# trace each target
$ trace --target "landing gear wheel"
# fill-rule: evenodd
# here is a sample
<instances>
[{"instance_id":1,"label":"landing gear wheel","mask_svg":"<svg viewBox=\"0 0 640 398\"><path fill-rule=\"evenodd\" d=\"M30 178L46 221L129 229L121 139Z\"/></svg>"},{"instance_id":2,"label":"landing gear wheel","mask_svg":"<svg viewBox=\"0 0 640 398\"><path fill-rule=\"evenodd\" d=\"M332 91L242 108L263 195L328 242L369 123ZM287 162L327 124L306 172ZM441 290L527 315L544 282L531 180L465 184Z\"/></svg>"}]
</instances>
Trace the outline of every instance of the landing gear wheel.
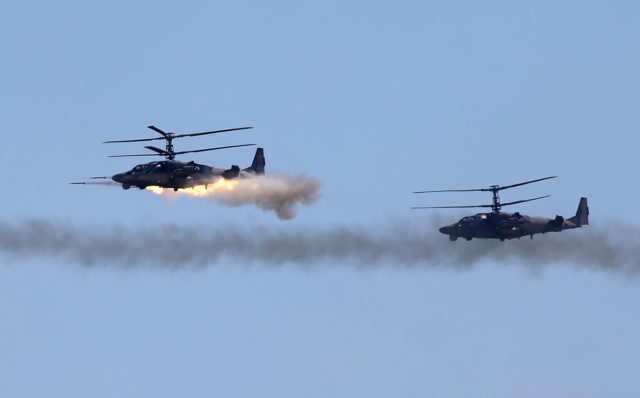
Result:
<instances>
[{"instance_id":1,"label":"landing gear wheel","mask_svg":"<svg viewBox=\"0 0 640 398\"><path fill-rule=\"evenodd\" d=\"M124 190L128 190L131 186L131 185L127 183L123 183L122 186L122 187Z\"/></svg>"},{"instance_id":2,"label":"landing gear wheel","mask_svg":"<svg viewBox=\"0 0 640 398\"><path fill-rule=\"evenodd\" d=\"M177 192L179 190L177 189L179 188L175 187L173 188L174 192Z\"/></svg>"},{"instance_id":3,"label":"landing gear wheel","mask_svg":"<svg viewBox=\"0 0 640 398\"><path fill-rule=\"evenodd\" d=\"M472 239L472 237L465 237L465 238L467 241L471 241Z\"/></svg>"},{"instance_id":4,"label":"landing gear wheel","mask_svg":"<svg viewBox=\"0 0 640 398\"><path fill-rule=\"evenodd\" d=\"M459 238L458 237L453 235L449 235L449 240L451 241L455 241Z\"/></svg>"}]
</instances>

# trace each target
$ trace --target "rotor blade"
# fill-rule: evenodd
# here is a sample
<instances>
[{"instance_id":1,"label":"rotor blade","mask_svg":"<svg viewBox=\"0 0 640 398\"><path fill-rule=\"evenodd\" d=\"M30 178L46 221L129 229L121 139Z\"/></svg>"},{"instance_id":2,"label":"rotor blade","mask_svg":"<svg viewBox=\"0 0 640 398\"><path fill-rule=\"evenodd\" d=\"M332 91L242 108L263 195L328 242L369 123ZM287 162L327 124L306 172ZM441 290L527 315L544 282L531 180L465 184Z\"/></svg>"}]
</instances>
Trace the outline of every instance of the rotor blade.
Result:
<instances>
[{"instance_id":1,"label":"rotor blade","mask_svg":"<svg viewBox=\"0 0 640 398\"><path fill-rule=\"evenodd\" d=\"M165 155L157 154L130 154L132 155L127 154L125 155L111 155L107 156L110 158L121 157L131 157L148 156L163 156Z\"/></svg>"},{"instance_id":2,"label":"rotor blade","mask_svg":"<svg viewBox=\"0 0 640 398\"><path fill-rule=\"evenodd\" d=\"M202 152L207 151L217 150L231 148L249 146L257 145L255 144L241 144L243 145L238 145L226 146L209 148L196 150L185 151L175 152L174 154L176 155L188 153Z\"/></svg>"},{"instance_id":3,"label":"rotor blade","mask_svg":"<svg viewBox=\"0 0 640 398\"><path fill-rule=\"evenodd\" d=\"M204 135L211 134L226 132L241 130L250 129L254 128L252 127L239 127L241 128L236 128L219 130L206 132L193 133L189 134L182 134L173 136L173 138L188 137Z\"/></svg>"},{"instance_id":4,"label":"rotor blade","mask_svg":"<svg viewBox=\"0 0 640 398\"><path fill-rule=\"evenodd\" d=\"M450 192L472 192L477 191L490 192L494 190L491 188L479 188L477 189L466 189L444 190L438 190L420 191L416 191L412 193L427 193ZM495 190L501 190L515 187L523 185L541 181L554 178L557 178L557 176L552 176L519 183L506 186L500 186Z\"/></svg>"},{"instance_id":5,"label":"rotor blade","mask_svg":"<svg viewBox=\"0 0 640 398\"><path fill-rule=\"evenodd\" d=\"M164 136L163 137L153 138L140 139L122 140L113 140L102 142L105 143L119 143L138 142L142 142L158 140L164 140L168 138L168 134L158 128L154 126L148 126L148 128L153 130ZM176 138L196 136L226 132L240 130L251 129L254 127L242 127L236 128L219 130L213 131L187 134L175 135L171 138Z\"/></svg>"},{"instance_id":6,"label":"rotor blade","mask_svg":"<svg viewBox=\"0 0 640 398\"><path fill-rule=\"evenodd\" d=\"M493 206L491 205L470 205L466 206L427 206L415 207L411 207L411 209L433 209L454 208L489 208Z\"/></svg>"},{"instance_id":7,"label":"rotor blade","mask_svg":"<svg viewBox=\"0 0 640 398\"><path fill-rule=\"evenodd\" d=\"M547 196L543 196L525 200L521 200L512 202L504 203L500 203L500 206L506 206L521 203L537 200L551 196L549 195L545 195Z\"/></svg>"},{"instance_id":8,"label":"rotor blade","mask_svg":"<svg viewBox=\"0 0 640 398\"><path fill-rule=\"evenodd\" d=\"M501 190L515 187L532 183L550 179L557 178L557 176L549 176L551 177L547 177L533 180L525 182L515 184L511 185L498 187L498 190Z\"/></svg>"},{"instance_id":9,"label":"rotor blade","mask_svg":"<svg viewBox=\"0 0 640 398\"><path fill-rule=\"evenodd\" d=\"M161 155L169 155L169 153L167 151L160 149L156 147L150 146L146 146L144 147L155 152Z\"/></svg>"},{"instance_id":10,"label":"rotor blade","mask_svg":"<svg viewBox=\"0 0 640 398\"><path fill-rule=\"evenodd\" d=\"M472 189L452 190L440 190L420 191L415 191L412 193L429 193L448 192L463 192L482 191L486 191L487 189L482 188L480 189Z\"/></svg>"},{"instance_id":11,"label":"rotor blade","mask_svg":"<svg viewBox=\"0 0 640 398\"><path fill-rule=\"evenodd\" d=\"M126 140L114 140L102 142L105 143L118 143L137 142L141 142L159 140L163 140L166 138L161 137L157 138L138 139Z\"/></svg>"},{"instance_id":12,"label":"rotor blade","mask_svg":"<svg viewBox=\"0 0 640 398\"><path fill-rule=\"evenodd\" d=\"M163 137L167 138L168 136L169 135L160 129L156 127L151 125L152 126L148 126L148 128L153 130L157 132L163 136Z\"/></svg>"}]
</instances>

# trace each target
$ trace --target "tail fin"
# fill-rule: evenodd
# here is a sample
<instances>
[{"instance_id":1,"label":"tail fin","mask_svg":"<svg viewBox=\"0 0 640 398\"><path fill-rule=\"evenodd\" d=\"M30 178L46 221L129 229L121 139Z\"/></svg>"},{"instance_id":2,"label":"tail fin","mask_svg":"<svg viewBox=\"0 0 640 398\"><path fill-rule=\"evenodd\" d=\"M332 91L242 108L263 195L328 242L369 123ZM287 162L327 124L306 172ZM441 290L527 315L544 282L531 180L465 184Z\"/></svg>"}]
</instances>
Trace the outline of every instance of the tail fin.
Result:
<instances>
[{"instance_id":1,"label":"tail fin","mask_svg":"<svg viewBox=\"0 0 640 398\"><path fill-rule=\"evenodd\" d=\"M263 148L257 148L252 164L249 168L243 170L248 171L258 175L264 174L265 163L266 165Z\"/></svg>"},{"instance_id":2,"label":"tail fin","mask_svg":"<svg viewBox=\"0 0 640 398\"><path fill-rule=\"evenodd\" d=\"M587 203L587 198L583 197L580 200L578 208L575 216L568 219L570 221L577 225L577 226L588 225L589 223L588 217L589 213L589 209Z\"/></svg>"}]
</instances>

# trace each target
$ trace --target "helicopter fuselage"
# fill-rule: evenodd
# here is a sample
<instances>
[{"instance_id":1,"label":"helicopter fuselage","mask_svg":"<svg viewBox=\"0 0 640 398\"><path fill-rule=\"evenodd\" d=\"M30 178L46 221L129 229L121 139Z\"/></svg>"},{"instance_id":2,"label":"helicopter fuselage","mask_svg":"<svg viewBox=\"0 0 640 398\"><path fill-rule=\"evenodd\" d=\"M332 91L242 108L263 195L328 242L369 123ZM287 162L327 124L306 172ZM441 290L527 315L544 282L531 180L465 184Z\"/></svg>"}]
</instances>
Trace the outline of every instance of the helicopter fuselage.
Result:
<instances>
[{"instance_id":1,"label":"helicopter fuselage","mask_svg":"<svg viewBox=\"0 0 640 398\"><path fill-rule=\"evenodd\" d=\"M143 189L149 186L158 186L164 188L178 189L210 184L218 178L223 178L228 179L248 177L253 174L243 170L240 170L238 166L233 166L229 169L220 168L192 162L184 162L173 160L166 160L162 161L156 161L138 165L126 172L116 174L111 178L116 182L121 183L123 188L137 187Z\"/></svg>"},{"instance_id":2,"label":"helicopter fuselage","mask_svg":"<svg viewBox=\"0 0 640 398\"><path fill-rule=\"evenodd\" d=\"M488 239L498 239L502 240L519 238L536 234L551 232L557 232L568 229L578 228L584 225L588 225L588 210L586 198L581 198L576 215L567 219L559 215L554 218L549 218L523 215L517 212L513 213L503 212L480 213L470 216L464 217L454 224L444 226L438 230L444 234L449 235L450 240L454 241L461 237L469 241L473 238Z\"/></svg>"},{"instance_id":3,"label":"helicopter fuselage","mask_svg":"<svg viewBox=\"0 0 640 398\"><path fill-rule=\"evenodd\" d=\"M471 216L464 217L457 222L453 224L445 226L439 229L441 233L449 235L451 240L455 240L460 237L470 240L473 238L494 239L510 239L519 238L523 236L562 230L563 229L576 228L577 226L565 220L560 216L555 219L540 217L535 217L513 213L500 212L496 213L481 213Z\"/></svg>"},{"instance_id":4,"label":"helicopter fuselage","mask_svg":"<svg viewBox=\"0 0 640 398\"><path fill-rule=\"evenodd\" d=\"M554 219L549 218L523 215L517 212L513 213L501 212L502 207L528 202L545 198L549 195L503 203L498 196L500 191L550 179L557 178L557 176L550 176L505 186L493 185L487 188L416 191L414 193L467 192L492 192L492 204L454 206L425 206L413 207L413 209L472 208L480 207L493 209L491 213L480 213L462 218L456 223L439 228L440 232L449 236L450 241L455 241L460 237L470 240L474 238L489 239L497 239L501 240L519 238L528 235L532 238L534 234L550 232L557 232L567 229L578 228L589 223L588 219L589 211L586 197L581 197L576 215L565 220L562 216L557 215Z\"/></svg>"}]
</instances>

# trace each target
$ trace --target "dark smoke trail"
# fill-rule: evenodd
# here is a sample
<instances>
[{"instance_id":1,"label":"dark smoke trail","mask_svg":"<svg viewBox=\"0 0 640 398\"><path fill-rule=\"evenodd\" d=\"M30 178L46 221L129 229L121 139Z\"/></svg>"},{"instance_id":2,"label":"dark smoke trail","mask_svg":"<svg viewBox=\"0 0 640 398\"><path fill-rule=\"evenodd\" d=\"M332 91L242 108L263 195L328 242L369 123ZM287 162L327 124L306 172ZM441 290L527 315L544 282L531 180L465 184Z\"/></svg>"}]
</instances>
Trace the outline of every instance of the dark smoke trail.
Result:
<instances>
[{"instance_id":1,"label":"dark smoke trail","mask_svg":"<svg viewBox=\"0 0 640 398\"><path fill-rule=\"evenodd\" d=\"M328 228L282 229L253 228L245 229L230 227L214 229L167 225L154 228L131 229L120 227L96 228L77 228L60 223L38 220L30 220L17 223L0 222L0 252L6 258L20 259L32 257L55 258L86 266L109 265L125 268L141 266L170 268L174 269L212 265L229 261L236 263L277 265L290 264L352 264L364 267L385 266L427 268L448 268L467 269L478 263L487 262L524 265L533 269L540 269L553 264L569 264L578 268L608 271L635 277L640 271L640 228L613 224L606 227L587 227L577 230L539 235L533 240L527 238L507 242L477 240L451 242L444 236L434 231L434 225L392 224L371 225L366 227L342 226Z\"/></svg>"}]
</instances>

